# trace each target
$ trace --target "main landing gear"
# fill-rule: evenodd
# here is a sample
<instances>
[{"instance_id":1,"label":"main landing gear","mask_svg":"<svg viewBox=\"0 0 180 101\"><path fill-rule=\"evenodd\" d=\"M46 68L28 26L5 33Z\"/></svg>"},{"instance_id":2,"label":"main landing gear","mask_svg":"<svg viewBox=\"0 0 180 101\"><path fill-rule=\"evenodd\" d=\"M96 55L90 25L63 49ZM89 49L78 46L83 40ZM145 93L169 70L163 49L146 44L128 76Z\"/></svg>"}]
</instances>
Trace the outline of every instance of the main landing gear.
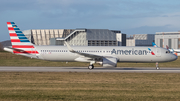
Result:
<instances>
[{"instance_id":1,"label":"main landing gear","mask_svg":"<svg viewBox=\"0 0 180 101\"><path fill-rule=\"evenodd\" d=\"M92 65L94 64L90 65L89 64L88 69L92 70L90 69L94 69L94 65Z\"/></svg>"},{"instance_id":2,"label":"main landing gear","mask_svg":"<svg viewBox=\"0 0 180 101\"><path fill-rule=\"evenodd\" d=\"M92 65L94 64L90 65L89 64L88 69L92 70L90 69L94 69L94 65Z\"/></svg>"},{"instance_id":3,"label":"main landing gear","mask_svg":"<svg viewBox=\"0 0 180 101\"><path fill-rule=\"evenodd\" d=\"M89 70L94 69L94 65L92 65L96 62L95 61L91 61L89 66L88 67Z\"/></svg>"},{"instance_id":4,"label":"main landing gear","mask_svg":"<svg viewBox=\"0 0 180 101\"><path fill-rule=\"evenodd\" d=\"M88 69L92 70L90 69L94 69L94 65L90 65L89 64Z\"/></svg>"},{"instance_id":5,"label":"main landing gear","mask_svg":"<svg viewBox=\"0 0 180 101\"><path fill-rule=\"evenodd\" d=\"M160 69L158 65L158 62L156 62L156 69L159 70Z\"/></svg>"}]
</instances>

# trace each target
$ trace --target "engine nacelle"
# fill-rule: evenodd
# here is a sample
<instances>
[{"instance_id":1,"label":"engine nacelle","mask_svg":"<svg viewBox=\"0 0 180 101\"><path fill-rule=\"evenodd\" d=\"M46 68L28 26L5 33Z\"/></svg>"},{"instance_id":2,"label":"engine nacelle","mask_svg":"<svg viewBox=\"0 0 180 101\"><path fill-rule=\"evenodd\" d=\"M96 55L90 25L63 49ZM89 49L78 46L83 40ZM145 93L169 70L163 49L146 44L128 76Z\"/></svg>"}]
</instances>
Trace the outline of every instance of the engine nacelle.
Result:
<instances>
[{"instance_id":1,"label":"engine nacelle","mask_svg":"<svg viewBox=\"0 0 180 101\"><path fill-rule=\"evenodd\" d=\"M102 63L103 67L116 67L117 65L117 59L115 58L103 58L103 59Z\"/></svg>"}]
</instances>

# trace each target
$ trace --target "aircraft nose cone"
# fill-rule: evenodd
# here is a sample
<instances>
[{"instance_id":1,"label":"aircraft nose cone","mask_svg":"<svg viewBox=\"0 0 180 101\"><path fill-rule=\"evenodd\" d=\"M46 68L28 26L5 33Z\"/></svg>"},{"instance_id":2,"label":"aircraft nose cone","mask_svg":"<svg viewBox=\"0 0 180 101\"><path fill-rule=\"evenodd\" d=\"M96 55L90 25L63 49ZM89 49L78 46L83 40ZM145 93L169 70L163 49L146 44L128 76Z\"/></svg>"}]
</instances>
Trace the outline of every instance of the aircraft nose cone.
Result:
<instances>
[{"instance_id":1,"label":"aircraft nose cone","mask_svg":"<svg viewBox=\"0 0 180 101\"><path fill-rule=\"evenodd\" d=\"M174 53L171 57L172 61L176 60L178 58Z\"/></svg>"}]
</instances>

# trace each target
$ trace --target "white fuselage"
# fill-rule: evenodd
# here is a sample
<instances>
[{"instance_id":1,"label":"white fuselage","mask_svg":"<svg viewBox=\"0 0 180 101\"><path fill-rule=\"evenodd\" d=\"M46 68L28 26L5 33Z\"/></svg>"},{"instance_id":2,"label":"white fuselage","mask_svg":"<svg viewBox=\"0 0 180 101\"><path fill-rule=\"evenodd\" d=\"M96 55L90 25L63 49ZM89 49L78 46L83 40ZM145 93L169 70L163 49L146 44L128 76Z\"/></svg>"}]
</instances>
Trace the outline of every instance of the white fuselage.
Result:
<instances>
[{"instance_id":1,"label":"white fuselage","mask_svg":"<svg viewBox=\"0 0 180 101\"><path fill-rule=\"evenodd\" d=\"M76 46L72 47L74 50L80 53L84 53L89 54L96 55L104 57L112 57L117 58L118 62L166 62L176 60L177 58L178 57L173 54L169 53L167 53L168 50L163 48L157 47L117 47L111 46L113 47L99 46L81 46L75 47ZM73 61L90 62L88 61L83 61L84 57L85 58L87 57L74 53L70 52L66 46L35 46L36 50L40 53L38 55L34 54L35 57L39 59L54 61ZM82 61L77 59L81 58L82 56ZM153 56L151 52L155 53L154 54ZM150 48L151 50L151 51L147 49Z\"/></svg>"}]
</instances>

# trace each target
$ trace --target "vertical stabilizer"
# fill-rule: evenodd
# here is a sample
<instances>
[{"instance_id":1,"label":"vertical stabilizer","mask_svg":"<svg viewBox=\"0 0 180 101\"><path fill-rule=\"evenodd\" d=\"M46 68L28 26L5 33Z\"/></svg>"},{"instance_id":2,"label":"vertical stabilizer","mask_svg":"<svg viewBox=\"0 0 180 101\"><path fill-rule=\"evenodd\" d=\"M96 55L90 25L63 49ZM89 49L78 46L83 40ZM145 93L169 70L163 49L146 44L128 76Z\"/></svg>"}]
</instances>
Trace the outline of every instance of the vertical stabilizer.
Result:
<instances>
[{"instance_id":1,"label":"vertical stabilizer","mask_svg":"<svg viewBox=\"0 0 180 101\"><path fill-rule=\"evenodd\" d=\"M153 47L158 47L153 41L152 43Z\"/></svg>"},{"instance_id":2,"label":"vertical stabilizer","mask_svg":"<svg viewBox=\"0 0 180 101\"><path fill-rule=\"evenodd\" d=\"M28 39L22 32L14 22L7 22L7 24L8 28L11 41L12 45L13 53L20 54L39 54L38 51L37 52L34 46L35 45L31 43Z\"/></svg>"}]
</instances>

